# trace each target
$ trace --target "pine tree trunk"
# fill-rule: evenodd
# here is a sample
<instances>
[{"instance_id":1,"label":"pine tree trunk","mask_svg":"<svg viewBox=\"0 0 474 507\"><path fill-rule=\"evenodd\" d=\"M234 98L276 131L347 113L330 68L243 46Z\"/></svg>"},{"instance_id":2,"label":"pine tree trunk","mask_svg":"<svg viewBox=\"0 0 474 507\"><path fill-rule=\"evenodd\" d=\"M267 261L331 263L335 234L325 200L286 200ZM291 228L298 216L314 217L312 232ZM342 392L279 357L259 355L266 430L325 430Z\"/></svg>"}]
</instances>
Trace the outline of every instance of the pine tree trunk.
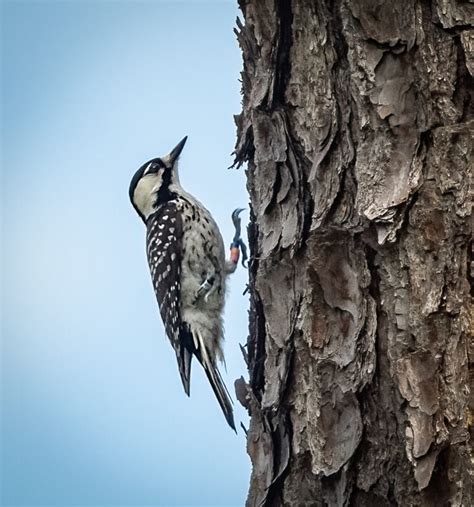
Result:
<instances>
[{"instance_id":1,"label":"pine tree trunk","mask_svg":"<svg viewBox=\"0 0 474 507\"><path fill-rule=\"evenodd\" d=\"M247 443L253 467L247 506L392 505L474 505L471 432L474 414L469 404L469 346L473 347L469 327L468 245L470 236L469 166L474 129L472 105L474 60L473 4L459 0L239 0L245 22L236 30L243 54L243 112L237 117L238 133L236 164L248 162L247 177L251 203L250 334L247 346L249 382L237 381L238 397L252 414Z\"/></svg>"}]
</instances>

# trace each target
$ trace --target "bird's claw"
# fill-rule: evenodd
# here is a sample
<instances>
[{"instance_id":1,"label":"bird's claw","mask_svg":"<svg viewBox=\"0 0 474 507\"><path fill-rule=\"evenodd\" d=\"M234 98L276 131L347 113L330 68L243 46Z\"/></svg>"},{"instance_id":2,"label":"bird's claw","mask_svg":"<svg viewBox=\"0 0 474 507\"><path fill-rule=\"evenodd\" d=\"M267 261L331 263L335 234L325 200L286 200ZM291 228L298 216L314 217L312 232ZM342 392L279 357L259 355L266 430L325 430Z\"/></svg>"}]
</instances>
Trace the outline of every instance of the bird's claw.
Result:
<instances>
[{"instance_id":1,"label":"bird's claw","mask_svg":"<svg viewBox=\"0 0 474 507\"><path fill-rule=\"evenodd\" d=\"M196 293L195 299L194 302L195 303L200 299L198 298L204 297L204 301L207 302L210 294L213 292L212 289L214 285L214 277L209 277L201 284Z\"/></svg>"},{"instance_id":2,"label":"bird's claw","mask_svg":"<svg viewBox=\"0 0 474 507\"><path fill-rule=\"evenodd\" d=\"M244 208L236 208L232 213L232 220L237 230L237 227L240 227L240 213L246 209Z\"/></svg>"}]
</instances>

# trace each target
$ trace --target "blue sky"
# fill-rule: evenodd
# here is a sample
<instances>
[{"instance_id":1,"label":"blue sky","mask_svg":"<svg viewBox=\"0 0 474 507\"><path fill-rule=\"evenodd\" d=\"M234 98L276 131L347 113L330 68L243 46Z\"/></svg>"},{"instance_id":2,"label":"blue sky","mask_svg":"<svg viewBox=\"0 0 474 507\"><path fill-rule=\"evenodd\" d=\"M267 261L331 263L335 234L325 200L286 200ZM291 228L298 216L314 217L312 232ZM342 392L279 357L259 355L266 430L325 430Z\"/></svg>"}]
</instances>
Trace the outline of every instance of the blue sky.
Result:
<instances>
[{"instance_id":1,"label":"blue sky","mask_svg":"<svg viewBox=\"0 0 474 507\"><path fill-rule=\"evenodd\" d=\"M215 214L227 245L232 240L231 210L248 204L243 171L228 170L235 139L233 116L240 111L240 53L232 31L238 12L234 1L125 2L46 2L2 1L2 355L1 382L2 505L83 506L244 505L251 470L241 430L237 436L228 428L202 371L193 368L191 400L184 396L171 346L164 335L146 264L144 227L128 202L128 184L134 172L145 160L167 153L184 135L190 136L181 158L181 182ZM226 312L227 384L233 393L233 380L247 373L237 344L247 341L246 271L240 268L231 280ZM236 421L248 421L244 410L236 404Z\"/></svg>"}]
</instances>

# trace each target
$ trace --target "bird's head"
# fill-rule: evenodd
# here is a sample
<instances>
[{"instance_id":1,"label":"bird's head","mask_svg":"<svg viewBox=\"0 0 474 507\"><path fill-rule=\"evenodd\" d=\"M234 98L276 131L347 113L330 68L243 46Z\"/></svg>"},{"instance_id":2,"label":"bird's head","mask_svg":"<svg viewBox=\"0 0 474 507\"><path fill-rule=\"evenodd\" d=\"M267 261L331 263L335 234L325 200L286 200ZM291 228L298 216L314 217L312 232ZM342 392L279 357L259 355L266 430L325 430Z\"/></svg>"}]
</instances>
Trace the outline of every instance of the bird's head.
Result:
<instances>
[{"instance_id":1,"label":"bird's head","mask_svg":"<svg viewBox=\"0 0 474 507\"><path fill-rule=\"evenodd\" d=\"M158 205L171 199L179 187L178 164L178 159L188 137L184 137L172 151L164 157L150 160L141 166L132 178L129 189L129 194L131 202L135 209L145 223Z\"/></svg>"}]
</instances>

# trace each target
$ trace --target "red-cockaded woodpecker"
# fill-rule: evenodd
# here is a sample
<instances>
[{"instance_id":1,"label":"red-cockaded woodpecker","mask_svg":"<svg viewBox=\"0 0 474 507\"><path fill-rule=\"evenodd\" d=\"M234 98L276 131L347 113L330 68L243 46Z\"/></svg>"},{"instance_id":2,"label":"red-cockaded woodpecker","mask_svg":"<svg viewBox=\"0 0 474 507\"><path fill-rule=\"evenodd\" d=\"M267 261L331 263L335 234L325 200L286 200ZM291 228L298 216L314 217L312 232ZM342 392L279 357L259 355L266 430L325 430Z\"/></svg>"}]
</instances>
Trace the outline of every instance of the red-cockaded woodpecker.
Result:
<instances>
[{"instance_id":1,"label":"red-cockaded woodpecker","mask_svg":"<svg viewBox=\"0 0 474 507\"><path fill-rule=\"evenodd\" d=\"M179 183L177 161L186 141L186 136L167 156L150 160L141 166L132 178L129 190L130 200L147 227L146 241L147 255L154 288L165 330L175 351L182 382L186 393L190 393L191 360L194 355L203 367L229 425L235 430L232 405L230 398L217 366L217 361L223 361L223 313L226 277L236 269L241 250L244 264L246 257L246 248L240 237L240 209L235 210L232 216L236 231L231 247L230 260L226 260L223 241L218 227L208 210L195 198L184 190Z\"/></svg>"}]
</instances>

